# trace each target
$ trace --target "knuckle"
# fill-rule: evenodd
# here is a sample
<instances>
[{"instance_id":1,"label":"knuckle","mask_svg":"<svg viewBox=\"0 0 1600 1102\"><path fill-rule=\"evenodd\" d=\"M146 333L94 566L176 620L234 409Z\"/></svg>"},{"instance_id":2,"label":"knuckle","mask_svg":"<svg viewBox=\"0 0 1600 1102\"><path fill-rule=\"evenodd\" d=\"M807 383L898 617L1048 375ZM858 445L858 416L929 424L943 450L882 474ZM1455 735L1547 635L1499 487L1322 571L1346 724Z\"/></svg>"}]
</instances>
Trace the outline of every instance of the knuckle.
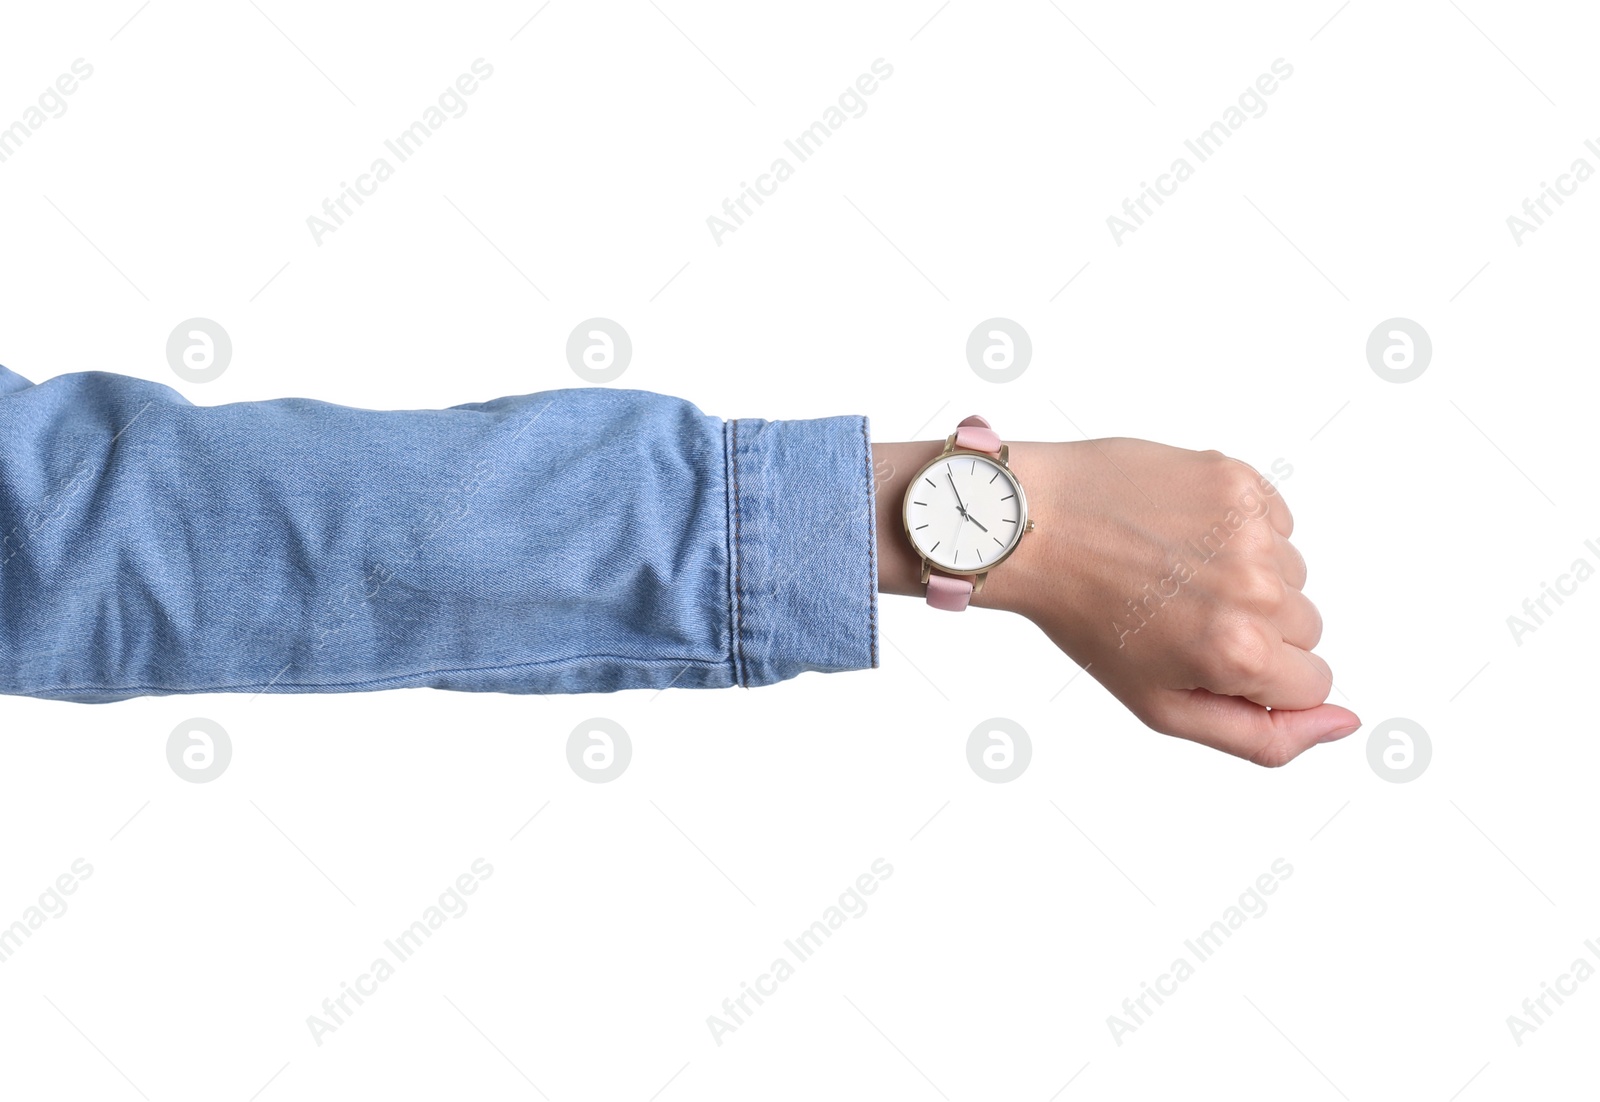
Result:
<instances>
[{"instance_id":1,"label":"knuckle","mask_svg":"<svg viewBox=\"0 0 1600 1102\"><path fill-rule=\"evenodd\" d=\"M1274 484L1268 481L1263 490L1263 499L1269 509L1272 498L1276 497L1282 506L1281 513L1285 539L1293 533L1295 526L1295 518L1287 500Z\"/></svg>"},{"instance_id":2,"label":"knuckle","mask_svg":"<svg viewBox=\"0 0 1600 1102\"><path fill-rule=\"evenodd\" d=\"M1267 671L1270 654L1263 635L1248 619L1239 619L1224 624L1212 633L1208 649L1209 671L1221 686L1236 688L1257 684Z\"/></svg>"},{"instance_id":3,"label":"knuckle","mask_svg":"<svg viewBox=\"0 0 1600 1102\"><path fill-rule=\"evenodd\" d=\"M1223 455L1217 465L1217 486L1232 503L1250 495L1261 496L1261 477L1255 469L1245 462Z\"/></svg>"},{"instance_id":4,"label":"knuckle","mask_svg":"<svg viewBox=\"0 0 1600 1102\"><path fill-rule=\"evenodd\" d=\"M1313 604L1309 610L1309 616L1307 632L1307 642L1304 649L1312 650L1320 643L1324 628L1323 617L1318 609Z\"/></svg>"},{"instance_id":5,"label":"knuckle","mask_svg":"<svg viewBox=\"0 0 1600 1102\"><path fill-rule=\"evenodd\" d=\"M1272 510L1272 499L1278 495L1272 483L1253 467L1243 461L1228 458L1218 470L1214 487L1224 508L1250 521L1266 522Z\"/></svg>"},{"instance_id":6,"label":"knuckle","mask_svg":"<svg viewBox=\"0 0 1600 1102\"><path fill-rule=\"evenodd\" d=\"M1285 594L1285 584L1276 570L1258 562L1245 562L1238 571L1235 592L1238 597L1250 605L1263 609L1275 608L1280 604Z\"/></svg>"},{"instance_id":7,"label":"knuckle","mask_svg":"<svg viewBox=\"0 0 1600 1102\"><path fill-rule=\"evenodd\" d=\"M1298 579L1302 588L1308 577L1308 565L1302 553L1291 543L1286 540L1284 544L1289 561L1290 572Z\"/></svg>"}]
</instances>

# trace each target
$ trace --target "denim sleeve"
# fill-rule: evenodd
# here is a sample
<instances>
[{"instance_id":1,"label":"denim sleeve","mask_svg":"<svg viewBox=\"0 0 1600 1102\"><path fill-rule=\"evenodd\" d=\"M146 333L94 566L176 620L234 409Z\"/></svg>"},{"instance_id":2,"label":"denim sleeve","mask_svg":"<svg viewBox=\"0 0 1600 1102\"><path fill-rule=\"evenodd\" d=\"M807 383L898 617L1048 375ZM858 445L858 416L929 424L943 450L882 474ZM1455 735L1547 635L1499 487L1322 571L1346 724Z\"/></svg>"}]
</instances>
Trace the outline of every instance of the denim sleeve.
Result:
<instances>
[{"instance_id":1,"label":"denim sleeve","mask_svg":"<svg viewBox=\"0 0 1600 1102\"><path fill-rule=\"evenodd\" d=\"M436 410L375 411L297 398L199 407L162 384L99 371L61 376L37 385L0 366L0 693L89 702L196 692L344 692L406 687L521 693L603 692L630 688L758 686L813 672L877 666L874 481L867 421L857 415L793 421L721 420L682 400L632 389L561 389Z\"/></svg>"}]
</instances>

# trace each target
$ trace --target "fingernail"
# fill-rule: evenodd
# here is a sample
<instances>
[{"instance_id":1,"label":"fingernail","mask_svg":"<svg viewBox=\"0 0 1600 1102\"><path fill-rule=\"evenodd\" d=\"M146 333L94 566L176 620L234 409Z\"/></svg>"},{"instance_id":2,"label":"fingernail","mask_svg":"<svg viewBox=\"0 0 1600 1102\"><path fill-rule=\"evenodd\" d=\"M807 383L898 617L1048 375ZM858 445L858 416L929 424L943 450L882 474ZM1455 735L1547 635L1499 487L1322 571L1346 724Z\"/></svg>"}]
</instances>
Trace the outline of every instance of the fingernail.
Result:
<instances>
[{"instance_id":1,"label":"fingernail","mask_svg":"<svg viewBox=\"0 0 1600 1102\"><path fill-rule=\"evenodd\" d=\"M1325 743L1335 741L1345 737L1360 729L1360 724L1343 726L1330 731L1319 738L1317 743Z\"/></svg>"}]
</instances>

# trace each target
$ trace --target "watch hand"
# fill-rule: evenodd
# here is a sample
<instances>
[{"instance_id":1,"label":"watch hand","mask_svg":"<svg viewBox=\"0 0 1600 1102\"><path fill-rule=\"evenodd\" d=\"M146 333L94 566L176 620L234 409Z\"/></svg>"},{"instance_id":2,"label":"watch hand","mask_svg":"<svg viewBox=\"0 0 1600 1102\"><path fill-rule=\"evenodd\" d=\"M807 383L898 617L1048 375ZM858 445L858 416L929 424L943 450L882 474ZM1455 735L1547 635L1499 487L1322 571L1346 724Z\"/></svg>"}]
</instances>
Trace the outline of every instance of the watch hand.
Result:
<instances>
[{"instance_id":1,"label":"watch hand","mask_svg":"<svg viewBox=\"0 0 1600 1102\"><path fill-rule=\"evenodd\" d=\"M957 489L947 467L947 479L950 483L958 501L958 510L963 517L967 516L967 512Z\"/></svg>"},{"instance_id":2,"label":"watch hand","mask_svg":"<svg viewBox=\"0 0 1600 1102\"><path fill-rule=\"evenodd\" d=\"M966 519L967 519L978 525L979 528L986 533L989 531L986 526L982 525L978 520L969 513L965 513Z\"/></svg>"}]
</instances>

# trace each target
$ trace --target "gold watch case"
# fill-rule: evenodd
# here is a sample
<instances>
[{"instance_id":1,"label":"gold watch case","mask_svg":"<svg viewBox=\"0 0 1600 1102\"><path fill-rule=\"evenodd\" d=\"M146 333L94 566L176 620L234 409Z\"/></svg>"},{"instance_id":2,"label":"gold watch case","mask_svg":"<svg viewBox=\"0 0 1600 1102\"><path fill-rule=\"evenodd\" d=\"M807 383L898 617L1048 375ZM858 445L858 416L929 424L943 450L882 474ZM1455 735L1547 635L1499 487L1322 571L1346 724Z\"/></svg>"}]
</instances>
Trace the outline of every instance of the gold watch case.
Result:
<instances>
[{"instance_id":1,"label":"gold watch case","mask_svg":"<svg viewBox=\"0 0 1600 1102\"><path fill-rule=\"evenodd\" d=\"M922 466L908 483L901 509L902 529L908 542L921 560L919 584L925 585L934 569L951 576L972 579L974 596L981 592L988 573L1001 564L1019 547L1025 535L1034 529L1035 523L1029 514L1026 492L1020 481L1009 466L1009 444L1002 444L998 457L971 449L956 447L956 433L952 432L947 438L944 450ZM1019 531L1016 538L999 557L986 564L986 569L980 572L957 572L933 565L917 546L911 532L909 509L917 482L930 470L954 455L974 455L998 464L1016 489L1019 505Z\"/></svg>"}]
</instances>

